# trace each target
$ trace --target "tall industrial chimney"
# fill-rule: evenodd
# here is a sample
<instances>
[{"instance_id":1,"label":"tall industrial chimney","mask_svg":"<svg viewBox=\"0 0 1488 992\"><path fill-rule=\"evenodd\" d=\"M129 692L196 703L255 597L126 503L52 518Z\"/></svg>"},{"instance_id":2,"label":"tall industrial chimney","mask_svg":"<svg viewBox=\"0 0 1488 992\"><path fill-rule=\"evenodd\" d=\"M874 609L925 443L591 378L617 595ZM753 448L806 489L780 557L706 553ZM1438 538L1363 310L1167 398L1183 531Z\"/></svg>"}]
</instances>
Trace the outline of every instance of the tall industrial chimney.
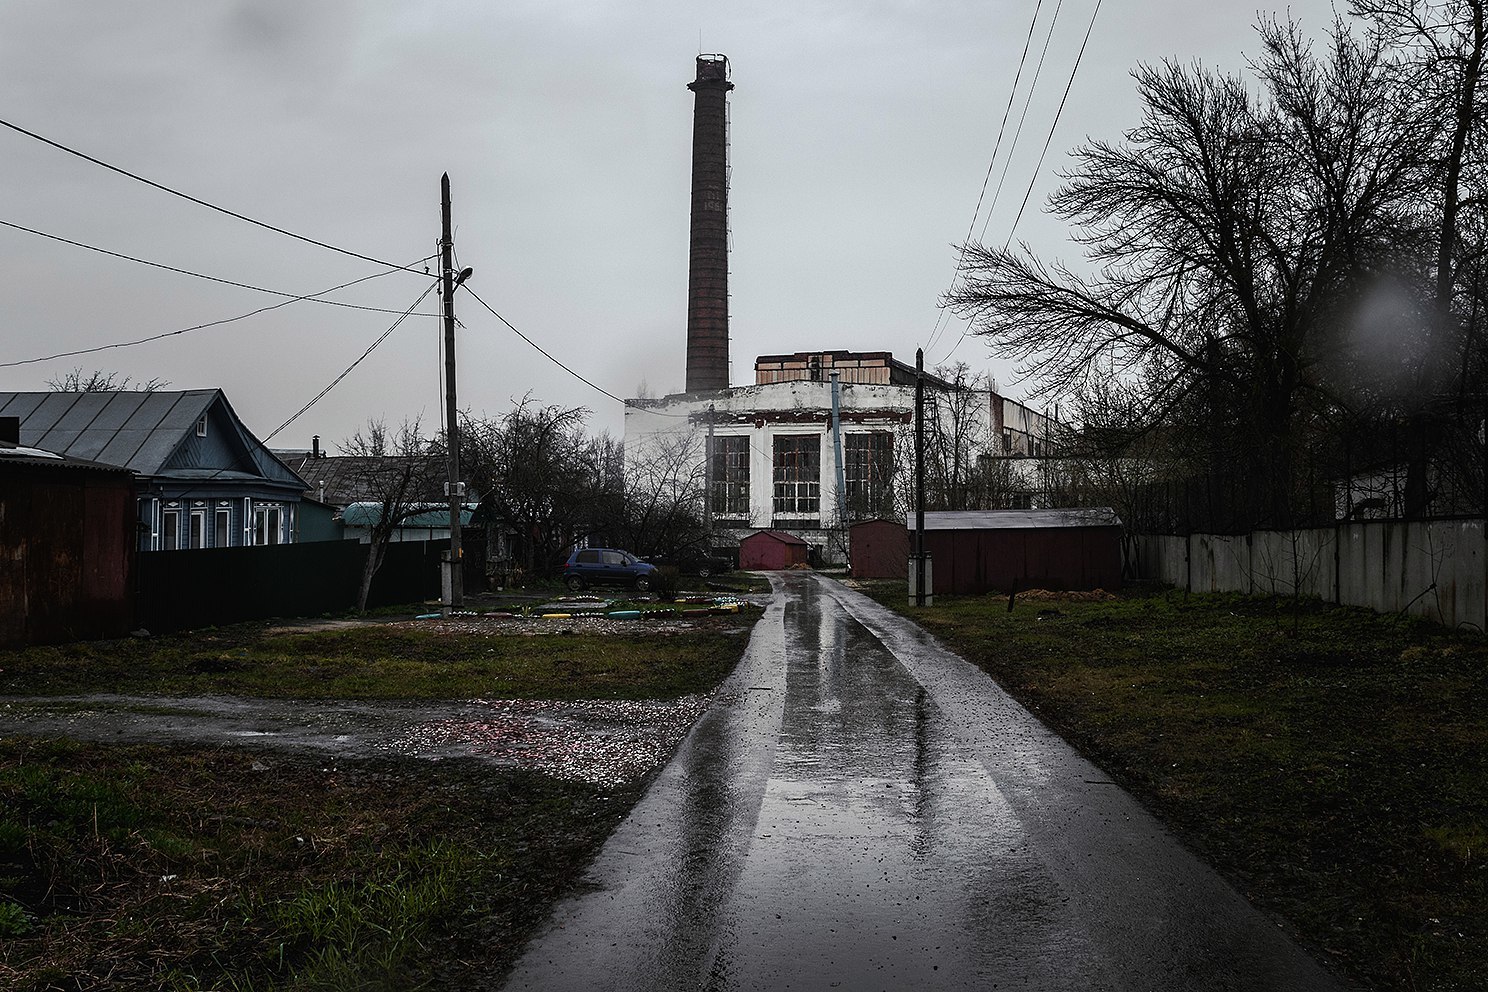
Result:
<instances>
[{"instance_id":1,"label":"tall industrial chimney","mask_svg":"<svg viewBox=\"0 0 1488 992\"><path fill-rule=\"evenodd\" d=\"M695 81L687 85L695 94L690 235L686 383L687 392L724 389L729 386L727 164L727 92L735 87L728 79L728 59L721 54L698 55Z\"/></svg>"}]
</instances>

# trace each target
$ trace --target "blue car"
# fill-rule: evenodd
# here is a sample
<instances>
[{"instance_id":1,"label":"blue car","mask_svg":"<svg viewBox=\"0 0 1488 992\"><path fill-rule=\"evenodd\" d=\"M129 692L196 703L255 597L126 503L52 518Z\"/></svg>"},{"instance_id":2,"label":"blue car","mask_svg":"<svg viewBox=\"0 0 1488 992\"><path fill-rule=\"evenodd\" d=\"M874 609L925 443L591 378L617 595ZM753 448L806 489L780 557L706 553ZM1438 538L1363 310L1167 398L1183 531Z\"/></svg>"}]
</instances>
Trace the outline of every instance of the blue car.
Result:
<instances>
[{"instance_id":1,"label":"blue car","mask_svg":"<svg viewBox=\"0 0 1488 992\"><path fill-rule=\"evenodd\" d=\"M643 593L653 587L657 570L655 566L640 560L626 551L602 548L585 548L572 551L563 569L563 581L570 591L580 591L592 585L628 585Z\"/></svg>"}]
</instances>

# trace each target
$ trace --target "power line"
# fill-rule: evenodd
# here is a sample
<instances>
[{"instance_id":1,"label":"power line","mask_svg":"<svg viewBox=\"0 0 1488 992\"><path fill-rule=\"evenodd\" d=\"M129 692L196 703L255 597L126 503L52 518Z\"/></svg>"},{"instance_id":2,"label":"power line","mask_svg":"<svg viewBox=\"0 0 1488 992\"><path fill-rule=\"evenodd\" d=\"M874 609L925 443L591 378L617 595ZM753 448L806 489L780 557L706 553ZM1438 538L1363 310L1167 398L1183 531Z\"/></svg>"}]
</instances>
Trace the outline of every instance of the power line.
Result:
<instances>
[{"instance_id":1,"label":"power line","mask_svg":"<svg viewBox=\"0 0 1488 992\"><path fill-rule=\"evenodd\" d=\"M969 225L965 240L969 241L979 215L985 194L1004 135L1005 129L1016 94L1043 0L1038 0L1008 99L994 147L978 197L973 217ZM928 350L933 346L941 331L946 312L943 308L930 338L924 348ZM948 290L954 287L964 262L965 254L964 249L958 253L957 264Z\"/></svg>"},{"instance_id":2,"label":"power line","mask_svg":"<svg viewBox=\"0 0 1488 992\"><path fill-rule=\"evenodd\" d=\"M602 387L561 361L530 338L490 306L466 284L460 285L483 307L514 333L550 361L577 379L603 395L629 408L641 410L660 416L688 419L690 415L666 413L645 407L639 407Z\"/></svg>"},{"instance_id":3,"label":"power line","mask_svg":"<svg viewBox=\"0 0 1488 992\"><path fill-rule=\"evenodd\" d=\"M1061 116L1085 51L1103 0L1097 0L1095 7L1054 118L1030 182L1004 245L1004 251L1010 243L1025 209Z\"/></svg>"},{"instance_id":4,"label":"power line","mask_svg":"<svg viewBox=\"0 0 1488 992\"><path fill-rule=\"evenodd\" d=\"M41 142L59 150L156 189L243 221L305 243L382 266L414 272L419 270L403 266L301 235L245 215L167 186L102 160L5 120L0 119L0 125Z\"/></svg>"},{"instance_id":5,"label":"power line","mask_svg":"<svg viewBox=\"0 0 1488 992\"><path fill-rule=\"evenodd\" d=\"M131 347L194 331L231 323L304 300L319 302L332 302L317 299L318 297L405 269L405 266L396 266L381 272L362 277L316 293L291 298L238 315L123 342L117 342L18 361L0 362L0 368L16 367L116 349ZM383 311L378 308L359 308L360 309L377 309L381 312L399 312L391 310Z\"/></svg>"},{"instance_id":6,"label":"power line","mask_svg":"<svg viewBox=\"0 0 1488 992\"><path fill-rule=\"evenodd\" d=\"M432 282L409 307L352 363L314 397L262 441L264 445L293 423L333 389L394 332L397 328L438 285Z\"/></svg>"},{"instance_id":7,"label":"power line","mask_svg":"<svg viewBox=\"0 0 1488 992\"><path fill-rule=\"evenodd\" d=\"M1000 199L1000 195L1010 171L1011 157L1021 137L1042 70L1062 6L1061 0L1056 8L1048 30L1030 88L1026 96L1025 105L1021 113L1008 158L1004 162L1004 167L999 179L999 184L993 198L994 206ZM990 209L978 238L983 239L991 218Z\"/></svg>"},{"instance_id":8,"label":"power line","mask_svg":"<svg viewBox=\"0 0 1488 992\"><path fill-rule=\"evenodd\" d=\"M267 443L293 423L333 389L337 385L393 332L416 308L439 284L434 282L418 297L410 307L403 311L397 320L385 331L351 364L313 398L265 438L259 441L260 446L272 456ZM196 485L181 492L177 497L183 499L205 490L206 484L214 480L223 473L236 470L239 465L238 455L234 455L233 461L228 465L214 471L203 479L198 480ZM252 469L254 463L250 454L247 462ZM393 271L401 271L408 267L396 266Z\"/></svg>"},{"instance_id":9,"label":"power line","mask_svg":"<svg viewBox=\"0 0 1488 992\"><path fill-rule=\"evenodd\" d=\"M9 228L116 258L217 283L282 297L289 297L291 301L306 300L344 308L383 313L399 313L394 309L374 307L316 298L319 294L297 294L269 289L129 255L42 231L0 219L0 225ZM388 267L388 273L399 271L417 271L410 267L386 263Z\"/></svg>"},{"instance_id":10,"label":"power line","mask_svg":"<svg viewBox=\"0 0 1488 992\"><path fill-rule=\"evenodd\" d=\"M1059 0L1052 16L1041 52L1010 147L1008 155L1004 159L1004 164L992 201L978 237L979 240L985 237L985 233L1010 171L1012 157L1020 140L1037 87L1062 7L1063 0ZM969 317L956 342L941 361L947 361L959 347L969 330L971 322Z\"/></svg>"},{"instance_id":11,"label":"power line","mask_svg":"<svg viewBox=\"0 0 1488 992\"><path fill-rule=\"evenodd\" d=\"M1059 104L1028 186L1003 247L1006 252L1027 205L1066 103L1085 51L1103 0L1097 0L1083 39L1072 68ZM969 321L967 327L946 357L951 357L963 341L970 326Z\"/></svg>"}]
</instances>

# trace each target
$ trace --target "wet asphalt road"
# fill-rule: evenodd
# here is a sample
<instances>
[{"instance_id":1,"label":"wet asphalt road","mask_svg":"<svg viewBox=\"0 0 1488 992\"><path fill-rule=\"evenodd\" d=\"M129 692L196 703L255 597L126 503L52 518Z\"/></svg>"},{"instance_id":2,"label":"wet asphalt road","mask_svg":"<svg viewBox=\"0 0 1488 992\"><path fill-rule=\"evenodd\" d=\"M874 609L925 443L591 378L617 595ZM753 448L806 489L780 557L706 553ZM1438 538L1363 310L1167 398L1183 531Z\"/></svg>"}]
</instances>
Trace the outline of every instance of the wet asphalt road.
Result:
<instances>
[{"instance_id":1,"label":"wet asphalt road","mask_svg":"<svg viewBox=\"0 0 1488 992\"><path fill-rule=\"evenodd\" d=\"M783 572L744 659L679 750L591 866L583 893L564 902L518 963L506 989L707 990L820 989L1329 990L1343 987L1178 843L1137 804L975 669L887 610L828 579Z\"/></svg>"}]
</instances>

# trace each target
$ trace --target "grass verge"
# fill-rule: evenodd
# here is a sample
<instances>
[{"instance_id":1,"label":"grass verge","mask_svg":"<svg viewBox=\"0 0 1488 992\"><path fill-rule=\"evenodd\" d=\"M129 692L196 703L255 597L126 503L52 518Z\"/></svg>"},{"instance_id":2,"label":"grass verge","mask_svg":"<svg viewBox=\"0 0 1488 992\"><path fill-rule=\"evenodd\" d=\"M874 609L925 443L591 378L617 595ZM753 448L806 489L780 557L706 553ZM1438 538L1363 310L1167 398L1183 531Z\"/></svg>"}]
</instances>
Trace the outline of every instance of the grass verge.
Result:
<instances>
[{"instance_id":1,"label":"grass verge","mask_svg":"<svg viewBox=\"0 0 1488 992\"><path fill-rule=\"evenodd\" d=\"M923 611L906 607L902 582L870 587L871 596L912 618L974 663L1154 809L1253 901L1290 922L1304 943L1368 987L1445 991L1488 988L1488 641L1411 618L1319 604L1149 592L1101 602L1019 600L1011 613L1004 597L941 598Z\"/></svg>"},{"instance_id":2,"label":"grass verge","mask_svg":"<svg viewBox=\"0 0 1488 992\"><path fill-rule=\"evenodd\" d=\"M47 695L105 691L117 693L183 695L222 694L275 698L412 699L451 698L669 698L713 687L738 661L757 610L729 616L687 615L687 629L660 629L633 624L633 632L590 633L575 629L542 636L514 636L510 631L482 631L475 624L455 631L380 624L279 634L257 624L156 637L0 651L0 695Z\"/></svg>"},{"instance_id":3,"label":"grass verge","mask_svg":"<svg viewBox=\"0 0 1488 992\"><path fill-rule=\"evenodd\" d=\"M37 992L93 989L249 992L483 987L509 967L529 934L637 797L639 785L611 791L468 762L374 761L330 766L247 753L199 749L84 745L9 738L0 744L0 987Z\"/></svg>"}]
</instances>

